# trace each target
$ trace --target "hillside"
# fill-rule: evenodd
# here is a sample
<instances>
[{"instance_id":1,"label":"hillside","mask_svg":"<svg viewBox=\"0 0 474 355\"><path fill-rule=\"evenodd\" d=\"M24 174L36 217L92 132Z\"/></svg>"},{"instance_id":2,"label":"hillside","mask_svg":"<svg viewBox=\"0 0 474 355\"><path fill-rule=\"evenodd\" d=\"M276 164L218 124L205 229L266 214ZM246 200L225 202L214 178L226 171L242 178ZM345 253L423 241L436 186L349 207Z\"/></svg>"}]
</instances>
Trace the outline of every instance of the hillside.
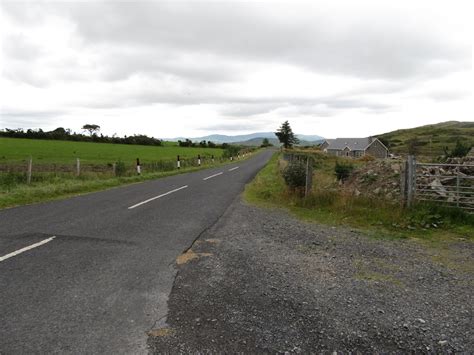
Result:
<instances>
[{"instance_id":1,"label":"hillside","mask_svg":"<svg viewBox=\"0 0 474 355\"><path fill-rule=\"evenodd\" d=\"M410 140L415 139L418 141L418 149L420 155L431 156L438 156L443 154L444 147L448 147L448 149L452 149L458 140L466 145L474 146L474 122L447 121L442 123L417 127L416 128L399 130L375 136L387 144L391 152L398 154L407 154Z\"/></svg>"},{"instance_id":2,"label":"hillside","mask_svg":"<svg viewBox=\"0 0 474 355\"><path fill-rule=\"evenodd\" d=\"M260 146L263 142L263 138L259 137L261 138L255 138L248 140L245 141L232 143L232 144L246 146ZM300 140L299 144L296 145L301 146L311 146L319 144L323 141L323 139L312 141L302 140L299 135L297 135ZM280 143L281 144L277 138L268 138L269 142L273 145L276 146L280 146Z\"/></svg>"}]
</instances>

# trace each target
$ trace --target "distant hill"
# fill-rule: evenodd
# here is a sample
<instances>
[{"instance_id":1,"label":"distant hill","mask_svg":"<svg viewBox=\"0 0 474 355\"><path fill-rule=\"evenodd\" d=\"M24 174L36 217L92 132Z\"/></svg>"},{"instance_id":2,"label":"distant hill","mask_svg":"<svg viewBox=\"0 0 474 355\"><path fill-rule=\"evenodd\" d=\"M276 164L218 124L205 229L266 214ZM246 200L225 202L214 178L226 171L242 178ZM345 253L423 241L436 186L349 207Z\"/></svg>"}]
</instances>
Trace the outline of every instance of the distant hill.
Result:
<instances>
[{"instance_id":1,"label":"distant hill","mask_svg":"<svg viewBox=\"0 0 474 355\"><path fill-rule=\"evenodd\" d=\"M387 144L391 152L401 154L408 154L408 145L410 140L416 138L419 145L419 154L429 156L438 156L443 154L443 148L448 146L448 149L452 149L458 140L467 145L474 146L474 122L447 121L442 123L417 127L416 128L399 130L375 136L383 142Z\"/></svg>"},{"instance_id":2,"label":"distant hill","mask_svg":"<svg viewBox=\"0 0 474 355\"><path fill-rule=\"evenodd\" d=\"M254 138L249 140L240 142L235 142L231 144L249 146L260 146L263 142L263 138ZM316 141L312 141L300 140L298 146L307 146L316 145L322 143L325 139L321 139ZM275 146L279 146L280 144L279 140L276 138L268 138L269 142L270 143Z\"/></svg>"},{"instance_id":3,"label":"distant hill","mask_svg":"<svg viewBox=\"0 0 474 355\"><path fill-rule=\"evenodd\" d=\"M248 145L254 145L249 143L252 142L258 143L260 139L260 144L254 144L256 145L260 145L264 137L270 140L270 142L275 139L275 144L279 144L274 132L258 132L250 134L230 136L228 135L223 135L215 134L206 136L190 138L193 142L199 142L203 140L210 141L217 143L240 143ZM296 136L302 141L308 142L317 141L323 140L324 138L320 136L316 135L303 135L297 134ZM176 137L178 138L166 139L163 140L173 141L184 140L187 138L185 137Z\"/></svg>"}]
</instances>

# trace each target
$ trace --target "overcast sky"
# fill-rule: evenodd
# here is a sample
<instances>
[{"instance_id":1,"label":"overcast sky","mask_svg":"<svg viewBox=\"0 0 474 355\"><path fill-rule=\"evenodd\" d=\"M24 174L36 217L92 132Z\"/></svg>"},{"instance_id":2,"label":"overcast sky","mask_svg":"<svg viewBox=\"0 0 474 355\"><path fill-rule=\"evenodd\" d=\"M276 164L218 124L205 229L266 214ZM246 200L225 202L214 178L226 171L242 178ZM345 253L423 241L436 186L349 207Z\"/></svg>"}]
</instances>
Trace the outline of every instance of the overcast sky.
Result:
<instances>
[{"instance_id":1,"label":"overcast sky","mask_svg":"<svg viewBox=\"0 0 474 355\"><path fill-rule=\"evenodd\" d=\"M113 135L149 134L156 137L197 136L213 133L236 134L275 130L283 120L288 120L296 133L321 135L327 137L360 137L392 130L451 120L474 121L472 106L472 9L469 1L359 1L216 1L26 2L2 1L0 7L1 66L0 101L1 107L0 128L42 128L47 130L62 126L77 131L86 123L101 125L103 133Z\"/></svg>"}]
</instances>

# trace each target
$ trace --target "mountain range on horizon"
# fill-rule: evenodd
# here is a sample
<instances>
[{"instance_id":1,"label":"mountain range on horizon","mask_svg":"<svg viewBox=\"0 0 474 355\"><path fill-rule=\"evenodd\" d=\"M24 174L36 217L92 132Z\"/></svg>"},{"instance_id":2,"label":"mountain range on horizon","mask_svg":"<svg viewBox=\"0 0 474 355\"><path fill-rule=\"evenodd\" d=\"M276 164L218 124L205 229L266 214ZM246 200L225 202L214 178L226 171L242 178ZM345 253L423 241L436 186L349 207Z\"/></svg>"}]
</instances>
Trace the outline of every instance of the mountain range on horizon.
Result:
<instances>
[{"instance_id":1,"label":"mountain range on horizon","mask_svg":"<svg viewBox=\"0 0 474 355\"><path fill-rule=\"evenodd\" d=\"M189 139L195 142L199 142L204 140L209 141L220 144L225 143L243 143L249 141L253 141L266 138L270 140L278 140L274 132L255 132L255 133L240 135L228 135L214 134L205 136L188 138L186 137L168 138L163 140L171 141L175 141ZM296 134L297 138L301 141L308 142L319 142L325 139L324 137L317 135L310 135Z\"/></svg>"}]
</instances>

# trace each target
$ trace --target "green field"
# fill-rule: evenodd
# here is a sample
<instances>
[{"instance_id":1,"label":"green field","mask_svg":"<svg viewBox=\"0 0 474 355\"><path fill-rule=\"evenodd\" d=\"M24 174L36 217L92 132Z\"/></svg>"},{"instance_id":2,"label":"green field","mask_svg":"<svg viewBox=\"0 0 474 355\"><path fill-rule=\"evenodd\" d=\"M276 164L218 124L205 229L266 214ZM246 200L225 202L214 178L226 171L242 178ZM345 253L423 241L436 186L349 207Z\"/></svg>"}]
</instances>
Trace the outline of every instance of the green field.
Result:
<instances>
[{"instance_id":1,"label":"green field","mask_svg":"<svg viewBox=\"0 0 474 355\"><path fill-rule=\"evenodd\" d=\"M173 143L167 142L162 146L147 146L103 143L81 142L46 140L41 140L14 138L0 138L0 164L5 164L16 163L25 161L31 156L35 164L70 164L75 162L76 158L80 158L81 162L95 164L111 164L120 160L132 164L138 157L143 163L174 159L179 155L184 159L197 157L199 153L202 157L214 155L216 158L222 156L223 150L218 148L180 147Z\"/></svg>"}]
</instances>

